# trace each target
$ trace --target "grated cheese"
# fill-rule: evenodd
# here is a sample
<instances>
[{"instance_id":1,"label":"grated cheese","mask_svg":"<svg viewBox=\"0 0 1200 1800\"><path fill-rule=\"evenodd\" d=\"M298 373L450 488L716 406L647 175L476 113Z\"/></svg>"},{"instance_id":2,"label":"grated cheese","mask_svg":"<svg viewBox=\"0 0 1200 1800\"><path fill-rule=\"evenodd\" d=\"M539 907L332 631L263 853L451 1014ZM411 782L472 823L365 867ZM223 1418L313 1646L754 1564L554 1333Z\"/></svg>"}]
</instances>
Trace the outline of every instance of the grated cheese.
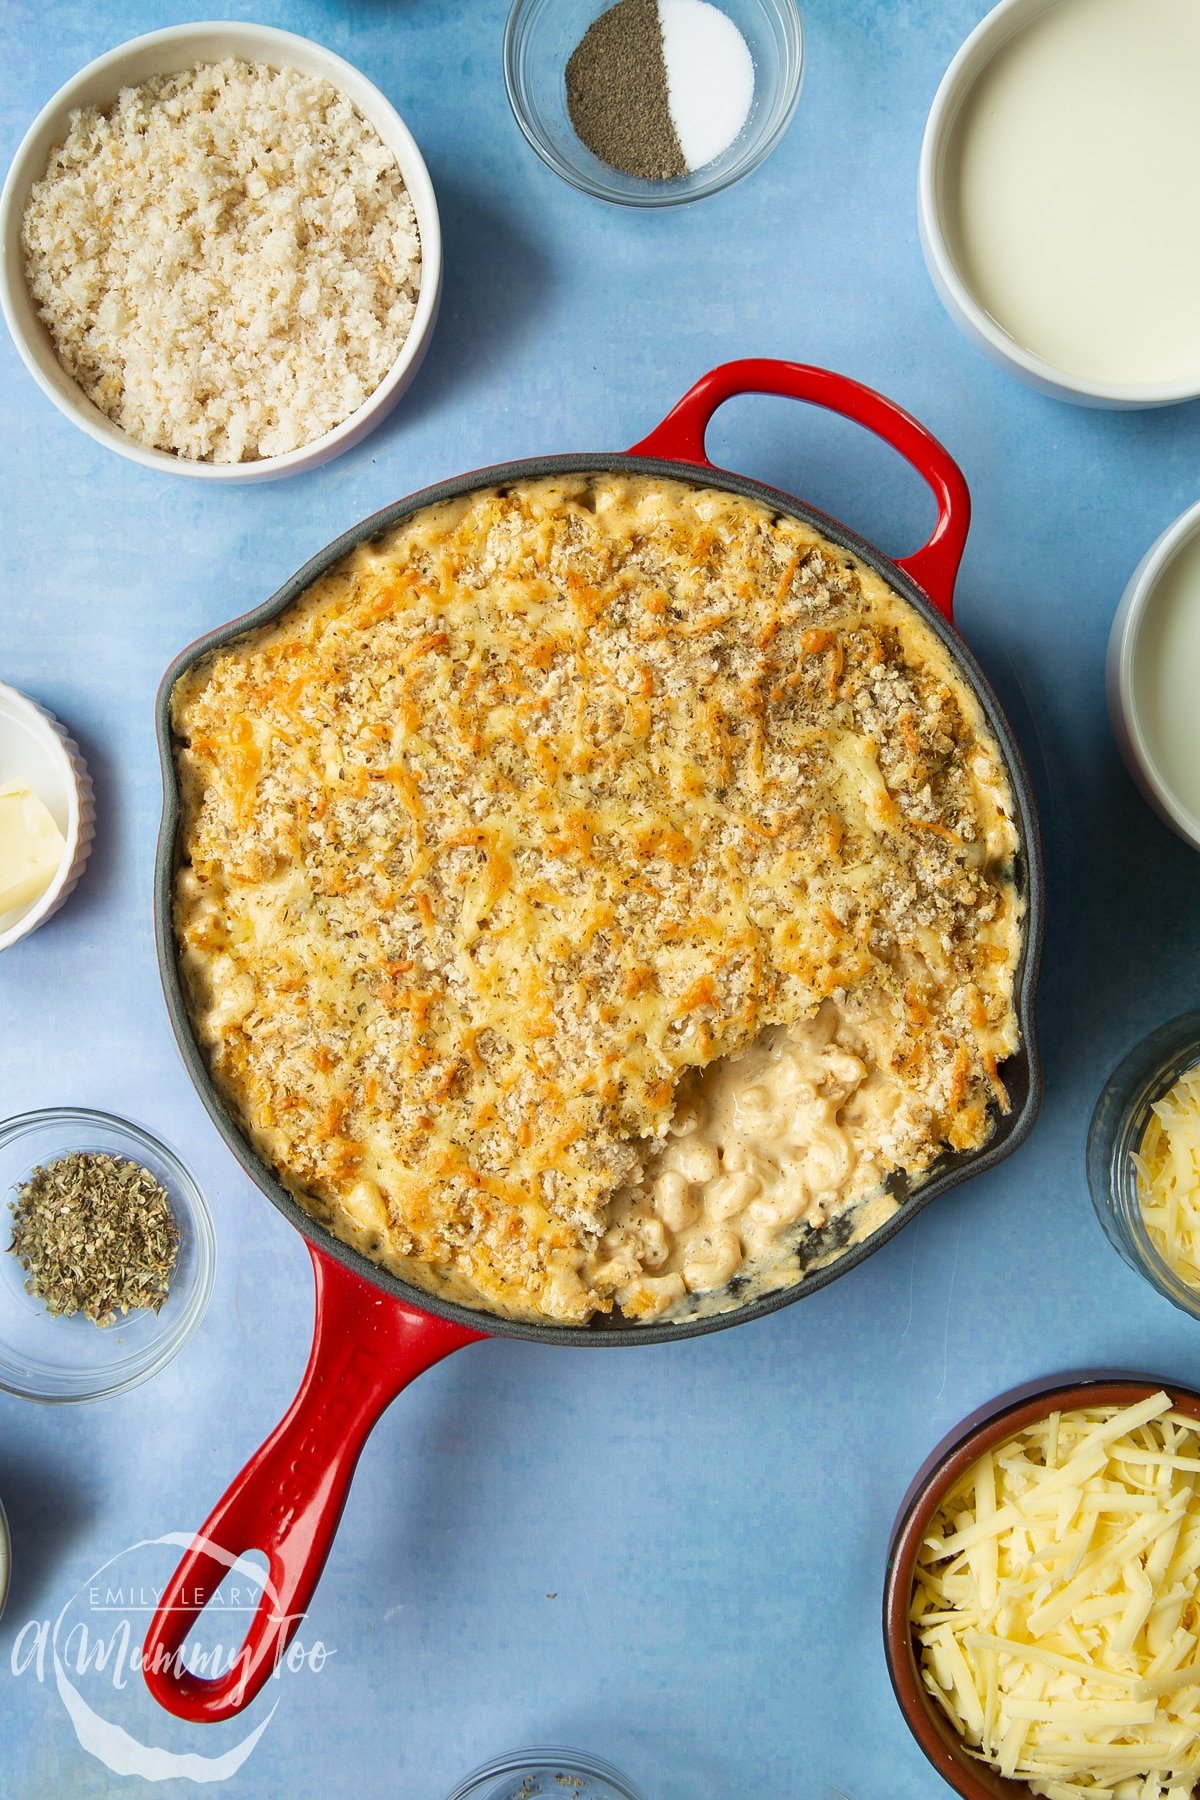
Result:
<instances>
[{"instance_id":1,"label":"grated cheese","mask_svg":"<svg viewBox=\"0 0 1200 1800\"><path fill-rule=\"evenodd\" d=\"M1184 1071L1155 1105L1134 1160L1142 1218L1153 1247L1165 1263L1188 1285L1200 1289L1200 1063Z\"/></svg>"},{"instance_id":2,"label":"grated cheese","mask_svg":"<svg viewBox=\"0 0 1200 1800\"><path fill-rule=\"evenodd\" d=\"M1190 1800L1200 1773L1200 1497L1197 1493L1198 1430L1161 1392L1128 1408L1098 1407L1052 1415L984 1454L944 1499L919 1552L910 1616L925 1686L973 1755L1049 1800Z\"/></svg>"}]
</instances>

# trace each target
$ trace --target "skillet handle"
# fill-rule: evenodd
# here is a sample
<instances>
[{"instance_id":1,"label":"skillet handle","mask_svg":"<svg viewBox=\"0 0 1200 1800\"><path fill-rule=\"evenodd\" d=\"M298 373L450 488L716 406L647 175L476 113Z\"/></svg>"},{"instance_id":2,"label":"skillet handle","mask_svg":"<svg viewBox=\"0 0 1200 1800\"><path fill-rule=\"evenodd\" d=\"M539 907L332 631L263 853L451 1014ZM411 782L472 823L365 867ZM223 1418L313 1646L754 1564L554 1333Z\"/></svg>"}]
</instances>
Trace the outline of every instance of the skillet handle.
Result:
<instances>
[{"instance_id":1,"label":"skillet handle","mask_svg":"<svg viewBox=\"0 0 1200 1800\"><path fill-rule=\"evenodd\" d=\"M899 452L926 481L938 504L938 520L925 546L897 563L925 592L937 610L952 623L954 586L970 523L970 496L963 474L942 444L910 414L876 391L845 376L819 367L779 359L742 359L721 365L702 377L648 436L632 447L629 454L683 461L713 468L705 450L705 433L715 411L727 400L748 393L777 395L819 405L866 427Z\"/></svg>"},{"instance_id":2,"label":"skillet handle","mask_svg":"<svg viewBox=\"0 0 1200 1800\"><path fill-rule=\"evenodd\" d=\"M229 1719L249 1704L276 1670L311 1599L326 1560L362 1446L382 1411L411 1380L451 1352L485 1335L396 1302L311 1245L316 1294L313 1348L298 1393L285 1417L231 1485L193 1541L165 1591L145 1638L143 1672L154 1699L177 1716L202 1723ZM244 1643L227 1672L209 1679L193 1675L184 1667L182 1654L191 1626L239 1556L255 1550L265 1553L270 1568Z\"/></svg>"}]
</instances>

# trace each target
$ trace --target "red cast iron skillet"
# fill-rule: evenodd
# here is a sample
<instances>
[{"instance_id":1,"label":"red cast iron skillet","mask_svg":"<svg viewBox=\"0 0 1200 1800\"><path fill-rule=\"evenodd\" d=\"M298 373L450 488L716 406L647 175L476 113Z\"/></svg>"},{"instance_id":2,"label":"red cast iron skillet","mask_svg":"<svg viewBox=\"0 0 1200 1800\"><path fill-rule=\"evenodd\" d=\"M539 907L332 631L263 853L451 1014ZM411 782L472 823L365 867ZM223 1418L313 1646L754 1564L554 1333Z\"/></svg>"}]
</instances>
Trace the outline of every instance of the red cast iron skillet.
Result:
<instances>
[{"instance_id":1,"label":"red cast iron skillet","mask_svg":"<svg viewBox=\"0 0 1200 1800\"><path fill-rule=\"evenodd\" d=\"M227 1719L248 1704L276 1668L316 1587L365 1438L384 1409L416 1375L453 1351L485 1335L508 1335L557 1344L604 1346L664 1343L761 1317L847 1273L948 1187L1003 1160L1027 1137L1041 1104L1041 1083L1033 1029L1033 1000L1043 929L1043 870L1033 794L1016 742L983 673L951 626L953 587L969 524L970 497L962 474L943 447L914 419L874 390L821 368L781 361L747 360L722 365L701 379L653 432L626 454L568 455L516 462L467 474L399 501L359 524L314 557L270 601L184 650L165 675L156 709L165 798L156 869L156 938L167 1008L185 1064L220 1133L252 1180L307 1239L317 1286L314 1338L309 1364L291 1409L212 1512L167 1590L146 1639L146 1682L164 1707L191 1720ZM973 690L1000 749L1013 792L1020 845L1016 873L1027 911L1016 999L1022 1046L1002 1071L1012 1104L981 1151L946 1154L885 1227L800 1283L714 1316L640 1327L610 1316L578 1328L515 1322L431 1296L366 1259L308 1215L262 1162L227 1111L212 1081L186 1013L172 928L172 886L178 858L179 799L168 703L174 683L201 655L272 619L357 544L380 536L427 505L483 488L572 472L628 471L713 487L765 503L777 513L809 523L877 573L912 605L947 648L962 679ZM785 396L829 409L865 426L901 453L924 478L937 498L938 520L926 545L895 564L841 524L777 491L712 466L705 455L705 431L716 408L734 396L752 392ZM254 1548L266 1554L270 1574L236 1666L221 1678L199 1678L181 1666L188 1631L236 1555ZM842 1247L849 1233L845 1225L812 1241L812 1260Z\"/></svg>"}]
</instances>

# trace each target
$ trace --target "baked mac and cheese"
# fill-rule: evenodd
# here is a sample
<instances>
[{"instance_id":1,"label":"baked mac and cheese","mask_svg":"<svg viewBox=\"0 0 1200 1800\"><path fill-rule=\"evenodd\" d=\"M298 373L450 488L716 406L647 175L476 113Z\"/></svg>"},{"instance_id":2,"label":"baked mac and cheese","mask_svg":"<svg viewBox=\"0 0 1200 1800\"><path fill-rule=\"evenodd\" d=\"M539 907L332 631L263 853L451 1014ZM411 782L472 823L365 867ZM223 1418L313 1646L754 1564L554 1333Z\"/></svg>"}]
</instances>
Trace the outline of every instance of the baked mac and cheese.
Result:
<instances>
[{"instance_id":1,"label":"baked mac and cheese","mask_svg":"<svg viewBox=\"0 0 1200 1800\"><path fill-rule=\"evenodd\" d=\"M174 918L189 1009L221 1095L258 1150L312 1215L370 1257L425 1289L519 1318L580 1324L616 1306L636 1321L741 1303L873 1230L944 1151L982 1146L1007 1102L999 1067L1019 1043L1012 995L1021 937L1012 795L978 703L934 633L875 573L807 525L724 491L614 472L541 479L431 505L349 555L271 623L202 658L178 681L171 701L183 803Z\"/></svg>"}]
</instances>

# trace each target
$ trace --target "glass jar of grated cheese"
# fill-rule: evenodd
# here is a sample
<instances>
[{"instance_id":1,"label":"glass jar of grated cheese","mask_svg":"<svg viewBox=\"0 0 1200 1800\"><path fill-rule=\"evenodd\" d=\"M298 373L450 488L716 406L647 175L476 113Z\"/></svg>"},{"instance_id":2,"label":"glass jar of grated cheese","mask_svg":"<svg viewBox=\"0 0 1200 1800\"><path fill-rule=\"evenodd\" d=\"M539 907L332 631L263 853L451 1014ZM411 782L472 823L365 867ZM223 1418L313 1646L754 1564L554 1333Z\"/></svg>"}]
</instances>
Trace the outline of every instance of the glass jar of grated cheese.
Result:
<instances>
[{"instance_id":1,"label":"glass jar of grated cheese","mask_svg":"<svg viewBox=\"0 0 1200 1800\"><path fill-rule=\"evenodd\" d=\"M1098 1099L1089 1128L1086 1153L1088 1181L1094 1208L1109 1240L1127 1262L1160 1293L1194 1318L1200 1319L1200 1011L1193 1011L1165 1023L1134 1047L1113 1071Z\"/></svg>"}]
</instances>

